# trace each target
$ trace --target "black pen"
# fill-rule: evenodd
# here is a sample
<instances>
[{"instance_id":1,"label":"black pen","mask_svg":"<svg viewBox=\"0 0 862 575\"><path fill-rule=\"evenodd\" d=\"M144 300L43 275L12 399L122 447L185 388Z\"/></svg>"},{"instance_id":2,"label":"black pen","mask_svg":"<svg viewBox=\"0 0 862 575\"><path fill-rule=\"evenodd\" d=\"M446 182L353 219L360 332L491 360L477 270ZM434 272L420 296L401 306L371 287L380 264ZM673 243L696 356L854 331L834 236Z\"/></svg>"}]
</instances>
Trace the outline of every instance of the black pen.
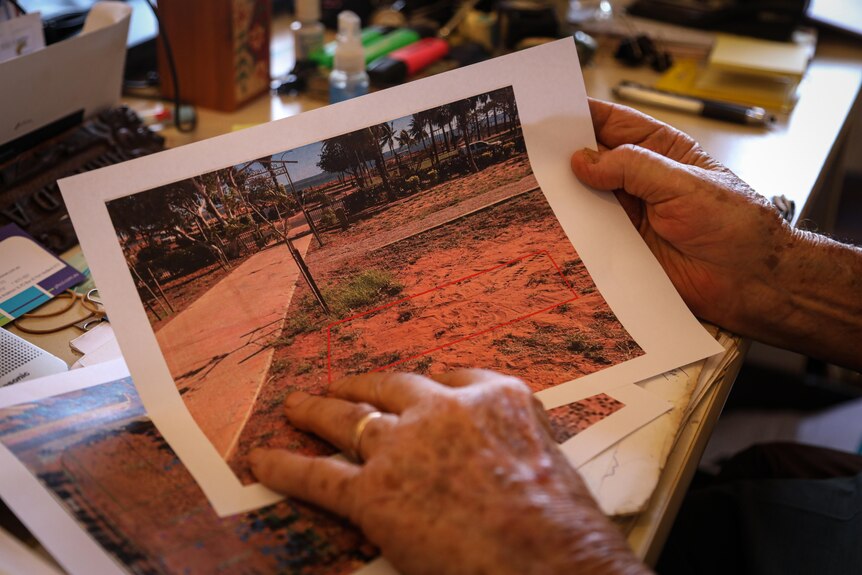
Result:
<instances>
[{"instance_id":1,"label":"black pen","mask_svg":"<svg viewBox=\"0 0 862 575\"><path fill-rule=\"evenodd\" d=\"M775 121L775 117L762 108L742 105L675 94L628 81L623 81L612 90L613 95L620 99L638 103L657 106L677 111L686 112L710 118L748 125L765 126Z\"/></svg>"}]
</instances>

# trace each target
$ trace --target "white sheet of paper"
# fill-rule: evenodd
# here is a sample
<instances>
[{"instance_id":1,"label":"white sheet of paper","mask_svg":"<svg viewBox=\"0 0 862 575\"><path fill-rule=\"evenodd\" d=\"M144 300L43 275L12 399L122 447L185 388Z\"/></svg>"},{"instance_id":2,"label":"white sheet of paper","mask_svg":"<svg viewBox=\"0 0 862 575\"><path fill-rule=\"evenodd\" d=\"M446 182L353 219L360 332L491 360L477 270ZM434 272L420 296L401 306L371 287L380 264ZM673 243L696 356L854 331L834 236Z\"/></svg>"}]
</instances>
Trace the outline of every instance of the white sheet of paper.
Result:
<instances>
[{"instance_id":1,"label":"white sheet of paper","mask_svg":"<svg viewBox=\"0 0 862 575\"><path fill-rule=\"evenodd\" d=\"M575 179L568 167L571 152L596 145L574 44L570 38L282 120L63 180L59 185L126 359L143 400L156 425L198 481L220 514L230 514L272 503L278 497L257 484L243 486L189 414L173 380L135 288L106 206L108 201L329 138L507 86L513 88L531 166L544 195L612 311L644 353L638 357L538 393L547 408L571 403L572 398L600 392L641 380L721 351L721 347L704 331L686 307L612 195L588 190Z\"/></svg>"},{"instance_id":2,"label":"white sheet of paper","mask_svg":"<svg viewBox=\"0 0 862 575\"><path fill-rule=\"evenodd\" d=\"M32 12L6 21L0 21L0 62L29 54L45 47L45 43L40 12Z\"/></svg>"}]
</instances>

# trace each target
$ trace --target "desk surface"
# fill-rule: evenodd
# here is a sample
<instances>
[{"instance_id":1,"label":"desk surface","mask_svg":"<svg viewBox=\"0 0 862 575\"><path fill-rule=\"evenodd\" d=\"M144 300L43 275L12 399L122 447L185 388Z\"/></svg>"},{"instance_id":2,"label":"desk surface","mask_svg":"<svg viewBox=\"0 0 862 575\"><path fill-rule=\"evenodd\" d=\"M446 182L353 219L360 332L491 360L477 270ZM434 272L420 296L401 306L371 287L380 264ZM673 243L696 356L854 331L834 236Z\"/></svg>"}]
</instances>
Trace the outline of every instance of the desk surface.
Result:
<instances>
[{"instance_id":1,"label":"desk surface","mask_svg":"<svg viewBox=\"0 0 862 575\"><path fill-rule=\"evenodd\" d=\"M769 130L740 126L645 106L641 110L691 134L710 153L767 197L783 194L797 203L797 217L810 217L818 198L828 187L827 173L839 164L838 160L862 81L862 47L849 47L840 43L822 42L801 88L801 99L792 114L782 116ZM656 557L734 379L738 363L721 384L714 387L701 403L675 446L649 508L634 521L629 538L632 546L640 556L652 563ZM236 128L288 117L326 104L303 96L273 96L259 98L232 115L199 109L199 126L193 134L181 134L170 128L164 132L169 148L222 134ZM620 67L606 50L599 52L596 61L584 70L588 95L609 100L611 88L623 79L652 83L658 75L646 69L633 69ZM284 21L276 21L273 48L273 74L286 71L291 64L292 43Z\"/></svg>"}]
</instances>

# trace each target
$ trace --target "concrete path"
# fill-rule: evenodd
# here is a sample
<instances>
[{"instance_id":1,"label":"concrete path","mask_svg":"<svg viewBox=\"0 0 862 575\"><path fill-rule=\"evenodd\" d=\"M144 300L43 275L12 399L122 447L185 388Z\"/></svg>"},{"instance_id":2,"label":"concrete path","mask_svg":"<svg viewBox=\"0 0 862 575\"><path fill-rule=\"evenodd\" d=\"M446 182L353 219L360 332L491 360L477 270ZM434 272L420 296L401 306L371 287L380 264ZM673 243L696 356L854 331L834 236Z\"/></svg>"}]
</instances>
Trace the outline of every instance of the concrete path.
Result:
<instances>
[{"instance_id":1,"label":"concrete path","mask_svg":"<svg viewBox=\"0 0 862 575\"><path fill-rule=\"evenodd\" d=\"M192 416L222 456L229 458L269 371L273 350L266 345L280 334L299 273L285 245L281 244L250 257L160 330L156 336L171 373ZM295 248L304 255L313 237L309 235L294 241Z\"/></svg>"}]
</instances>

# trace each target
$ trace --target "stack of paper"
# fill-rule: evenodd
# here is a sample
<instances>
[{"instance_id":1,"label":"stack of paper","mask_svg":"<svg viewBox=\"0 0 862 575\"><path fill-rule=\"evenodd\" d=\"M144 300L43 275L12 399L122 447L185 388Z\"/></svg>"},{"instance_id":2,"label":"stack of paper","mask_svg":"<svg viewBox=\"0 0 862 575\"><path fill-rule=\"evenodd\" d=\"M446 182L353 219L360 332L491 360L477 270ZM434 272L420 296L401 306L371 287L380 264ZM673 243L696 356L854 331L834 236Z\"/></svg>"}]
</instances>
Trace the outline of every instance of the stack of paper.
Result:
<instances>
[{"instance_id":1,"label":"stack of paper","mask_svg":"<svg viewBox=\"0 0 862 575\"><path fill-rule=\"evenodd\" d=\"M814 37L810 35L803 36L798 42L787 43L722 34L718 34L705 66L694 60L681 60L663 75L655 85L659 89L703 98L763 107L770 110L787 112L796 104L798 86L813 55Z\"/></svg>"}]
</instances>

